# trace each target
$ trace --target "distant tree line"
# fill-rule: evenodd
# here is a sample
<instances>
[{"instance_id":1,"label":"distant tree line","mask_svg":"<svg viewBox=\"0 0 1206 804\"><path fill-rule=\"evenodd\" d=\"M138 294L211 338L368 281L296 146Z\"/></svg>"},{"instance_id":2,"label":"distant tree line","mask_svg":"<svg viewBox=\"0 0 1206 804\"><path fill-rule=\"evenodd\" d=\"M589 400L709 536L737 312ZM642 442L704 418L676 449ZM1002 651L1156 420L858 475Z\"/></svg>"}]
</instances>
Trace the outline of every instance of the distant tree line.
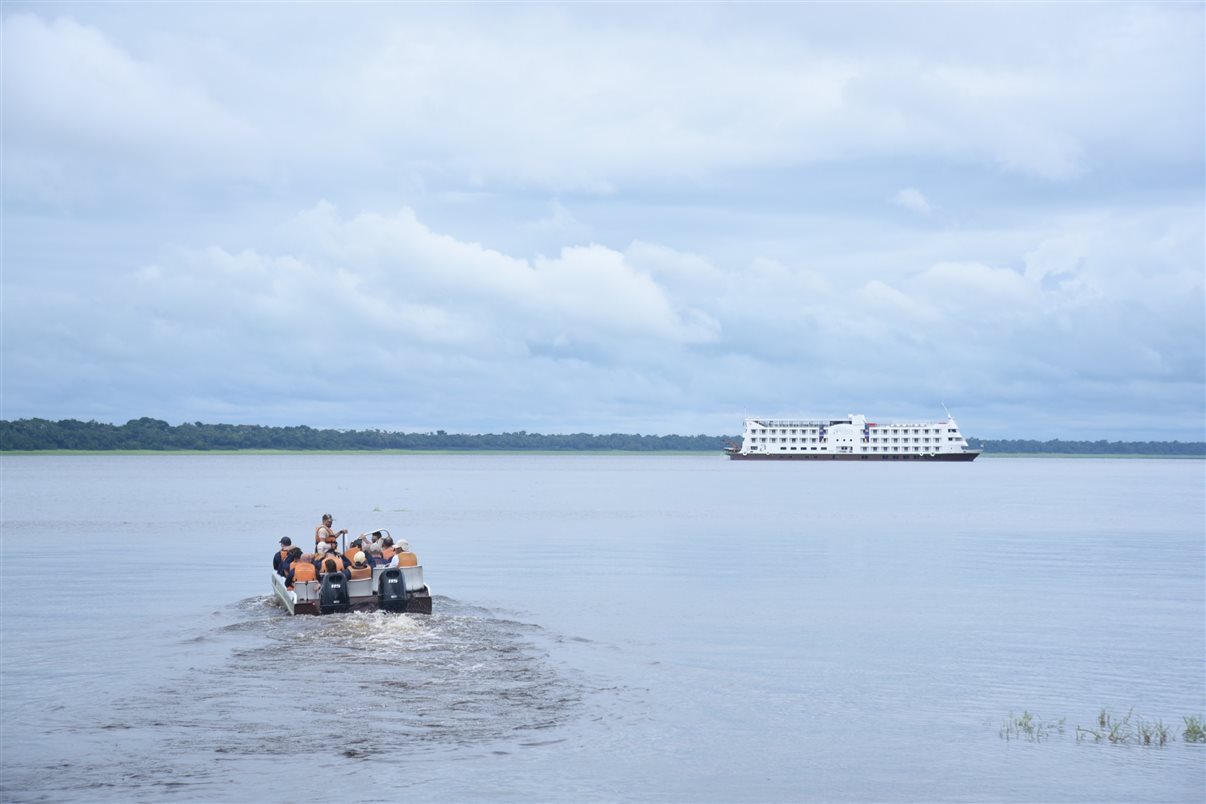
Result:
<instances>
[{"instance_id":1,"label":"distant tree line","mask_svg":"<svg viewBox=\"0 0 1206 804\"><path fill-rule=\"evenodd\" d=\"M550 451L619 450L644 452L661 451L720 451L727 441L726 437L701 435L689 436L674 435L590 434L545 435L523 431L494 434L459 434L442 431L413 433L372 430L317 429L306 426L276 427L245 425L189 423L173 426L161 420L143 417L118 426L94 421L27 419L12 421L0 420L0 451L63 450L236 450L241 449L366 451L377 450L531 450Z\"/></svg>"},{"instance_id":2,"label":"distant tree line","mask_svg":"<svg viewBox=\"0 0 1206 804\"><path fill-rule=\"evenodd\" d=\"M982 448L988 453L1049 454L1053 453L1068 454L1155 455L1182 456L1206 456L1206 442L1154 441L1135 441L1131 442L1098 440L1094 441L1082 441L1053 439L1044 441L1032 440L984 440L970 437L966 440L971 448Z\"/></svg>"},{"instance_id":3,"label":"distant tree line","mask_svg":"<svg viewBox=\"0 0 1206 804\"><path fill-rule=\"evenodd\" d=\"M145 417L117 425L93 421L32 419L0 420L0 451L74 450L79 451L138 450L237 450L241 449L365 451L380 450L442 450L591 451L614 450L640 452L673 451L719 452L727 443L741 441L739 436L678 435L588 434L547 435L523 431L494 434L459 434L442 431L413 433L372 430L317 429L306 426L278 427L247 425L188 423L173 426L160 420ZM987 440L968 438L969 445L993 453L1032 453L1206 456L1206 442L1131 442L1038 440Z\"/></svg>"}]
</instances>

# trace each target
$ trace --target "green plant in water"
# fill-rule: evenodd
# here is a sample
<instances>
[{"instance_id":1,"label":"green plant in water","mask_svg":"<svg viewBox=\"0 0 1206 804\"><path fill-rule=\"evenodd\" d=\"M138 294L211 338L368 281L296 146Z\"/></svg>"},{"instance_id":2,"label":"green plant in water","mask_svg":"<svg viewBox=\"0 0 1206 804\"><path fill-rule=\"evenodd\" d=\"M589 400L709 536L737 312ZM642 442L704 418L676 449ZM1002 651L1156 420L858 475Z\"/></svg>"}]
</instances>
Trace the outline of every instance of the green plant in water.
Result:
<instances>
[{"instance_id":1,"label":"green plant in water","mask_svg":"<svg viewBox=\"0 0 1206 804\"><path fill-rule=\"evenodd\" d=\"M1165 746L1170 739L1170 730L1160 719L1150 724L1140 719L1136 725L1136 731L1137 741L1143 745Z\"/></svg>"},{"instance_id":2,"label":"green plant in water","mask_svg":"<svg viewBox=\"0 0 1206 804\"><path fill-rule=\"evenodd\" d=\"M1130 731L1129 729L1132 710L1128 711L1128 715L1121 721L1110 723L1107 739L1112 743L1127 743L1130 738Z\"/></svg>"},{"instance_id":3,"label":"green plant in water","mask_svg":"<svg viewBox=\"0 0 1206 804\"><path fill-rule=\"evenodd\" d=\"M1104 738L1104 734L1101 732L1077 726L1076 733L1076 738L1077 742L1092 738L1094 742L1101 742Z\"/></svg>"},{"instance_id":4,"label":"green plant in water","mask_svg":"<svg viewBox=\"0 0 1206 804\"><path fill-rule=\"evenodd\" d=\"M1088 740L1098 743L1107 741L1116 744L1127 744L1134 743L1145 746L1163 747L1176 740L1174 729L1159 719L1151 723L1137 717L1132 723L1133 707L1122 720L1117 720L1103 707L1097 716L1095 727L1076 726L1075 737L1078 743ZM1001 736L1006 739L1025 739L1036 742L1043 740L1054 729L1063 734L1064 720L1044 722L1025 711L1021 717L1011 716L1002 727ZM1206 743L1206 724L1201 717L1183 717L1185 726L1182 736L1185 742Z\"/></svg>"},{"instance_id":5,"label":"green plant in water","mask_svg":"<svg viewBox=\"0 0 1206 804\"><path fill-rule=\"evenodd\" d=\"M1033 742L1039 742L1047 738L1053 730L1063 734L1065 721L1061 719L1057 721L1044 721L1025 710L1021 716L1015 716L1011 713L1009 718L1003 725L999 733L1002 738L1007 740L1022 739Z\"/></svg>"}]
</instances>

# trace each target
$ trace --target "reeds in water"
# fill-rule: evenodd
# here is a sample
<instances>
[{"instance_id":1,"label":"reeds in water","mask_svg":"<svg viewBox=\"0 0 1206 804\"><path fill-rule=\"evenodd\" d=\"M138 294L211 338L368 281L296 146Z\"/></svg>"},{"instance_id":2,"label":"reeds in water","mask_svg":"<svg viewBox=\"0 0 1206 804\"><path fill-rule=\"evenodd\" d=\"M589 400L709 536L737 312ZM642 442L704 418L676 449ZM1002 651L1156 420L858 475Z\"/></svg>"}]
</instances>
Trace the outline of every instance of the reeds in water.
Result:
<instances>
[{"instance_id":1,"label":"reeds in water","mask_svg":"<svg viewBox=\"0 0 1206 804\"><path fill-rule=\"evenodd\" d=\"M1009 719L1004 722L1000 731L1000 736L1008 741L1021 739L1032 742L1039 742L1045 739L1053 732L1063 734L1065 727L1065 718L1057 721L1046 721L1024 710L1021 716L1015 716L1011 713Z\"/></svg>"},{"instance_id":2,"label":"reeds in water","mask_svg":"<svg viewBox=\"0 0 1206 804\"><path fill-rule=\"evenodd\" d=\"M1120 720L1103 707L1098 713L1095 724L1089 727L1077 726L1074 732L1077 742L1091 741L1095 743L1132 744L1144 746L1163 747L1175 740L1175 730L1161 719L1150 721L1135 717L1133 708ZM1006 740L1023 740L1033 742L1041 742L1053 734L1064 734L1066 719L1044 720L1025 710L1021 716L1010 715L1000 729L1000 736ZM1191 716L1183 718L1185 726L1181 736L1185 743L1206 743L1206 728L1201 717Z\"/></svg>"}]
</instances>

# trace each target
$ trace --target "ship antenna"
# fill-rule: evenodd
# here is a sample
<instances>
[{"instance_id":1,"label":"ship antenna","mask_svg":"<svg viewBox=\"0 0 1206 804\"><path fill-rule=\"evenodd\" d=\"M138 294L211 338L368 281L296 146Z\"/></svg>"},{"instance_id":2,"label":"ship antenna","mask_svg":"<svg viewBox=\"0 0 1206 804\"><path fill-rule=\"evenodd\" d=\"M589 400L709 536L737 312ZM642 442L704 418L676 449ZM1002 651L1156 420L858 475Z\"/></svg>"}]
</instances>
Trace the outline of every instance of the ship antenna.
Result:
<instances>
[{"instance_id":1,"label":"ship antenna","mask_svg":"<svg viewBox=\"0 0 1206 804\"><path fill-rule=\"evenodd\" d=\"M941 402L942 406L947 415L948 419L952 419L953 417L944 402Z\"/></svg>"}]
</instances>

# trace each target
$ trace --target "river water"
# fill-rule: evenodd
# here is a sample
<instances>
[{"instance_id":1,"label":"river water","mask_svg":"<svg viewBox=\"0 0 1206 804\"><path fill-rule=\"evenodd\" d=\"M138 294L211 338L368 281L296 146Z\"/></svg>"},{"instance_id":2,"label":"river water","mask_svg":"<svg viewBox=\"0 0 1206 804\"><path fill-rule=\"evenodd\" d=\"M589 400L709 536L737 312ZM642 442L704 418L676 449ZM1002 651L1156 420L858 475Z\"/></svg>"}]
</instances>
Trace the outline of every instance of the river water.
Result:
<instances>
[{"instance_id":1,"label":"river water","mask_svg":"<svg viewBox=\"0 0 1206 804\"><path fill-rule=\"evenodd\" d=\"M719 456L462 455L199 455L148 456L7 456L0 459L0 798L7 801L768 801L1202 801L1206 793L1206 746L1182 740L1183 717L1206 715L1206 465L1203 461L983 458L972 464L732 463ZM282 535L305 544L325 511L354 533L382 526L411 541L435 595L433 616L365 614L289 618L270 596L270 559ZM1163 747L1095 740L1076 727L1095 728L1102 708L1116 721L1164 723L1175 739ZM1005 722L1028 711L1046 726L1044 737L1008 733Z\"/></svg>"}]
</instances>

